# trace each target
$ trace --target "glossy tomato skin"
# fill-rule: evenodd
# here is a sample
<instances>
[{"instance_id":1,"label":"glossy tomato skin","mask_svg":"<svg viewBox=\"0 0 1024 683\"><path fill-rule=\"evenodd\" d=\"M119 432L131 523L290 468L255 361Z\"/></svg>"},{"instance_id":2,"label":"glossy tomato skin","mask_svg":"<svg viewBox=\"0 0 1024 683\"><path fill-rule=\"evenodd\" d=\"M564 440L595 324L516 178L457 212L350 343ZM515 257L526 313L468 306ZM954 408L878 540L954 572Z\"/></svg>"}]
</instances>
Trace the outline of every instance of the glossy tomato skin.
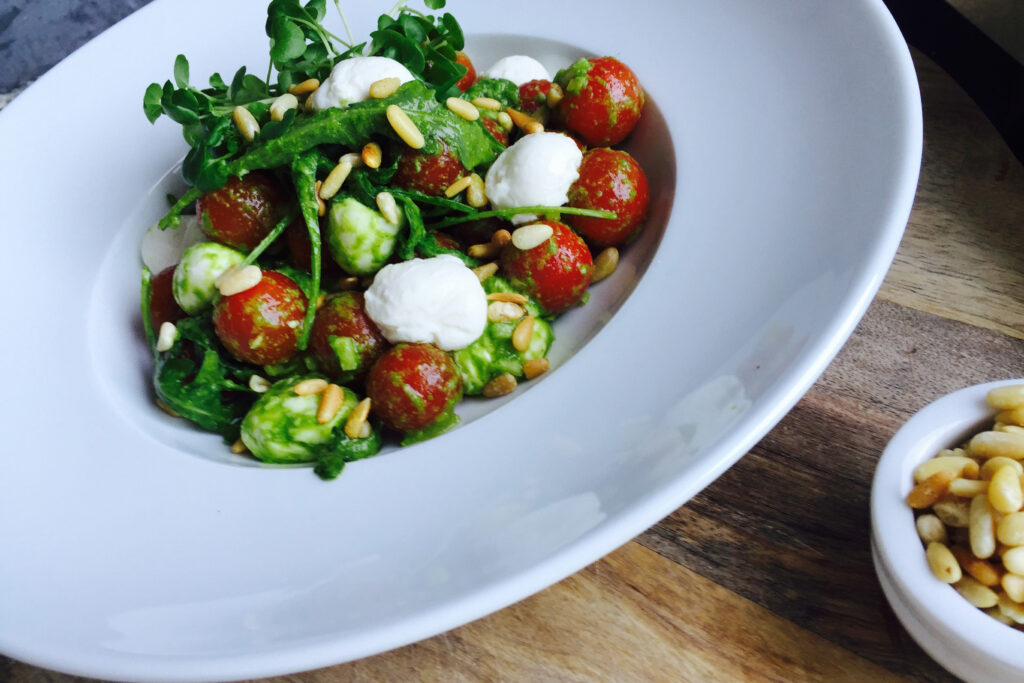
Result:
<instances>
[{"instance_id":1,"label":"glossy tomato skin","mask_svg":"<svg viewBox=\"0 0 1024 683\"><path fill-rule=\"evenodd\" d=\"M286 228L284 235L289 255L295 264L306 271L311 273L311 245L308 230L303 219L299 217ZM321 272L323 276L333 276L342 274L340 266L331 258L326 244L321 243ZM323 241L323 234L321 230L321 237Z\"/></svg>"},{"instance_id":2,"label":"glossy tomato skin","mask_svg":"<svg viewBox=\"0 0 1024 683\"><path fill-rule=\"evenodd\" d=\"M410 149L404 150L392 182L399 187L419 191L429 195L440 196L453 183L467 172L460 160L441 142L441 151L435 154L428 154Z\"/></svg>"},{"instance_id":3,"label":"glossy tomato skin","mask_svg":"<svg viewBox=\"0 0 1024 683\"><path fill-rule=\"evenodd\" d=\"M497 120L486 115L481 115L480 122L495 139L504 146L507 147L509 143L509 132L505 130Z\"/></svg>"},{"instance_id":4,"label":"glossy tomato skin","mask_svg":"<svg viewBox=\"0 0 1024 683\"><path fill-rule=\"evenodd\" d=\"M169 322L174 323L183 318L187 315L178 304L173 295L173 275L176 266L171 266L154 275L151 282L150 303L150 317L154 330L158 332L163 322Z\"/></svg>"},{"instance_id":5,"label":"glossy tomato skin","mask_svg":"<svg viewBox=\"0 0 1024 683\"><path fill-rule=\"evenodd\" d=\"M219 298L214 307L213 320L217 335L226 348L236 357L244 361L260 365L269 365L283 362L295 354L307 305L306 297L298 285L290 278L277 271L263 271L260 282L248 290Z\"/></svg>"},{"instance_id":6,"label":"glossy tomato skin","mask_svg":"<svg viewBox=\"0 0 1024 683\"><path fill-rule=\"evenodd\" d=\"M476 79L476 73L475 68L470 59L463 51L457 51L457 62L467 68L467 72L460 80L455 83L460 92L466 92L472 86Z\"/></svg>"},{"instance_id":7,"label":"glossy tomato skin","mask_svg":"<svg viewBox=\"0 0 1024 683\"><path fill-rule=\"evenodd\" d=\"M563 88L564 96L554 109L554 121L571 132L578 134L589 147L605 147L619 143L630 133L640 118L645 100L644 93L635 74L623 63L612 57L602 57L593 59L582 59L557 74L555 81Z\"/></svg>"},{"instance_id":8,"label":"glossy tomato skin","mask_svg":"<svg viewBox=\"0 0 1024 683\"><path fill-rule=\"evenodd\" d=\"M547 96L552 85L550 81L542 79L538 79L524 83L519 86L519 96L522 111L532 114L547 104Z\"/></svg>"},{"instance_id":9,"label":"glossy tomato skin","mask_svg":"<svg viewBox=\"0 0 1024 683\"><path fill-rule=\"evenodd\" d=\"M346 291L327 296L317 311L310 337L309 347L322 371L336 381L347 382L364 375L375 360L390 346L377 326L366 314L364 298L362 292ZM353 358L346 358L346 361L354 361L353 366L343 367L338 354L331 343L331 337L352 339L352 349L355 353Z\"/></svg>"},{"instance_id":10,"label":"glossy tomato skin","mask_svg":"<svg viewBox=\"0 0 1024 683\"><path fill-rule=\"evenodd\" d=\"M566 216L566 221L578 232L593 244L601 247L622 245L634 237L642 227L647 214L650 197L648 183L644 172L632 157L626 152L604 148L594 148L585 153L579 169L579 178L572 185L568 194L570 207L607 210L617 213L616 219L591 218L580 216Z\"/></svg>"},{"instance_id":11,"label":"glossy tomato skin","mask_svg":"<svg viewBox=\"0 0 1024 683\"><path fill-rule=\"evenodd\" d=\"M431 344L414 343L399 343L380 356L371 368L367 377L366 390L371 400L373 412L388 426L405 431L420 429L429 426L457 402L461 394L461 383L457 367L448 353Z\"/></svg>"},{"instance_id":12,"label":"glossy tomato skin","mask_svg":"<svg viewBox=\"0 0 1024 683\"><path fill-rule=\"evenodd\" d=\"M252 251L283 217L288 210L289 200L287 193L276 178L271 173L264 171L254 171L241 178L231 176L224 187L204 195L197 201L196 212L202 229L212 240L242 251Z\"/></svg>"},{"instance_id":13,"label":"glossy tomato skin","mask_svg":"<svg viewBox=\"0 0 1024 683\"><path fill-rule=\"evenodd\" d=\"M585 242L565 224L550 220L537 221L549 225L553 228L553 235L542 244L527 250L521 250L510 243L503 248L500 262L501 272L509 278L516 287L525 291L535 298L544 309L553 314L561 313L580 301L591 281L593 272L593 262L591 254Z\"/></svg>"}]
</instances>

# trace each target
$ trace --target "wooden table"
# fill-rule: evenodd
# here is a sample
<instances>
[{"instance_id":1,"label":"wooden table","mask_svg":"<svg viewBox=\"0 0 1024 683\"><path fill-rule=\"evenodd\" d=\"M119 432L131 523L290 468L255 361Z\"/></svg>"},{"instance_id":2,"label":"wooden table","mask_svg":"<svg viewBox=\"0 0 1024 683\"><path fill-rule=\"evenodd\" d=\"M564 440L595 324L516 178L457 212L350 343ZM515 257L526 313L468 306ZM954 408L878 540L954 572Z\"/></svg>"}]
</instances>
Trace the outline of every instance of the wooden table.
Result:
<instances>
[{"instance_id":1,"label":"wooden table","mask_svg":"<svg viewBox=\"0 0 1024 683\"><path fill-rule=\"evenodd\" d=\"M874 575L869 548L869 494L874 465L889 438L914 411L943 394L978 381L1024 376L1024 169L975 105L951 79L926 58L915 53L924 104L925 140L920 186L904 240L879 295L836 360L791 413L744 458L704 492L632 542L566 580L503 611L424 642L357 662L270 680L294 683L349 681L602 680L720 681L725 680L892 680L955 681L917 647L890 611ZM20 683L75 680L0 657L0 680Z\"/></svg>"}]
</instances>

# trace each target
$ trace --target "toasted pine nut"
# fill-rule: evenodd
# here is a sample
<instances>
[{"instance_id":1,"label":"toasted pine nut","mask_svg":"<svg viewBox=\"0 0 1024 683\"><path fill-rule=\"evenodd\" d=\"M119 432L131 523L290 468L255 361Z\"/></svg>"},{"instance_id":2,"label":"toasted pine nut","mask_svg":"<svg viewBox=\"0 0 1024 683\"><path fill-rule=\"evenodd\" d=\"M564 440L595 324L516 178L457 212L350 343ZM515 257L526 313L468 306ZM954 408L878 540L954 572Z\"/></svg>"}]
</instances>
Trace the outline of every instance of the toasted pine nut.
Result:
<instances>
[{"instance_id":1,"label":"toasted pine nut","mask_svg":"<svg viewBox=\"0 0 1024 683\"><path fill-rule=\"evenodd\" d=\"M490 322L508 322L519 319L525 314L525 310L519 304L508 302L494 301L489 304L487 308L487 317Z\"/></svg>"},{"instance_id":2,"label":"toasted pine nut","mask_svg":"<svg viewBox=\"0 0 1024 683\"><path fill-rule=\"evenodd\" d=\"M1007 571L1001 578L1000 584L1008 597L1015 602L1024 602L1024 577L1015 574Z\"/></svg>"},{"instance_id":3,"label":"toasted pine nut","mask_svg":"<svg viewBox=\"0 0 1024 683\"><path fill-rule=\"evenodd\" d=\"M998 602L998 608L1000 613L1005 617L1017 624L1024 624L1024 606L1011 600L1008 595L999 595Z\"/></svg>"},{"instance_id":4,"label":"toasted pine nut","mask_svg":"<svg viewBox=\"0 0 1024 683\"><path fill-rule=\"evenodd\" d=\"M928 563L934 575L940 580L946 583L955 583L962 578L962 571L954 556L947 546L941 543L933 542L928 544L926 551Z\"/></svg>"},{"instance_id":5,"label":"toasted pine nut","mask_svg":"<svg viewBox=\"0 0 1024 683\"><path fill-rule=\"evenodd\" d=\"M511 233L506 229L502 228L494 232L491 239L492 243L502 247L510 243L512 239Z\"/></svg>"},{"instance_id":6,"label":"toasted pine nut","mask_svg":"<svg viewBox=\"0 0 1024 683\"><path fill-rule=\"evenodd\" d=\"M608 277L616 270L619 259L619 253L617 247L607 247L598 254L594 261L594 268L591 281L592 284L600 281Z\"/></svg>"},{"instance_id":7,"label":"toasted pine nut","mask_svg":"<svg viewBox=\"0 0 1024 683\"><path fill-rule=\"evenodd\" d=\"M468 121L474 121L480 118L479 110L471 103L463 99L456 97L448 97L446 101L447 108L455 114Z\"/></svg>"},{"instance_id":8,"label":"toasted pine nut","mask_svg":"<svg viewBox=\"0 0 1024 683\"><path fill-rule=\"evenodd\" d=\"M353 169L363 167L362 153L350 152L342 155L339 159L339 163L348 162Z\"/></svg>"},{"instance_id":9,"label":"toasted pine nut","mask_svg":"<svg viewBox=\"0 0 1024 683\"><path fill-rule=\"evenodd\" d=\"M915 486L907 496L907 504L914 509L923 509L931 506L941 498L957 475L953 472L946 470L935 473Z\"/></svg>"},{"instance_id":10,"label":"toasted pine nut","mask_svg":"<svg viewBox=\"0 0 1024 683\"><path fill-rule=\"evenodd\" d=\"M410 118L406 112L396 105L392 104L386 108L386 115L389 122L396 134L410 147L414 149L421 149L425 144L425 140L421 132Z\"/></svg>"},{"instance_id":11,"label":"toasted pine nut","mask_svg":"<svg viewBox=\"0 0 1024 683\"><path fill-rule=\"evenodd\" d=\"M368 396L360 401L349 416L344 427L344 431L347 436L352 439L363 438L363 427L366 425L371 406L371 400Z\"/></svg>"},{"instance_id":12,"label":"toasted pine nut","mask_svg":"<svg viewBox=\"0 0 1024 683\"><path fill-rule=\"evenodd\" d=\"M258 266L249 265L244 267L233 266L216 278L215 285L222 296L229 296L246 291L257 285L262 279L262 272Z\"/></svg>"},{"instance_id":13,"label":"toasted pine nut","mask_svg":"<svg viewBox=\"0 0 1024 683\"><path fill-rule=\"evenodd\" d=\"M1002 456L1017 460L1024 459L1024 434L992 431L986 431L975 435L968 444L968 450L974 455L986 458Z\"/></svg>"},{"instance_id":14,"label":"toasted pine nut","mask_svg":"<svg viewBox=\"0 0 1024 683\"><path fill-rule=\"evenodd\" d=\"M948 539L948 535L945 527L941 520L934 514L921 514L915 521L915 525L919 536L925 543L934 542L946 543Z\"/></svg>"},{"instance_id":15,"label":"toasted pine nut","mask_svg":"<svg viewBox=\"0 0 1024 683\"><path fill-rule=\"evenodd\" d=\"M490 262L474 268L473 271L481 282L485 281L496 273L498 269L498 264L494 262Z\"/></svg>"},{"instance_id":16,"label":"toasted pine nut","mask_svg":"<svg viewBox=\"0 0 1024 683\"><path fill-rule=\"evenodd\" d=\"M445 193L446 197L451 198L470 187L472 181L469 175L461 177L446 188Z\"/></svg>"},{"instance_id":17,"label":"toasted pine nut","mask_svg":"<svg viewBox=\"0 0 1024 683\"><path fill-rule=\"evenodd\" d=\"M1002 422L1008 425L1008 431L1015 431L1014 427L1018 428L1024 424L1024 406L1018 406L1014 408L1002 411L995 418L997 422Z\"/></svg>"},{"instance_id":18,"label":"toasted pine nut","mask_svg":"<svg viewBox=\"0 0 1024 683\"><path fill-rule=\"evenodd\" d=\"M969 511L969 538L971 550L976 557L985 559L993 555L996 549L995 528L993 509L987 496L981 494L974 497L971 501Z\"/></svg>"},{"instance_id":19,"label":"toasted pine nut","mask_svg":"<svg viewBox=\"0 0 1024 683\"><path fill-rule=\"evenodd\" d=\"M269 110L270 118L275 121L281 121L289 110L298 108L298 99L293 93L285 93L276 98L271 104Z\"/></svg>"},{"instance_id":20,"label":"toasted pine nut","mask_svg":"<svg viewBox=\"0 0 1024 683\"><path fill-rule=\"evenodd\" d=\"M515 124L510 116L505 112L503 111L498 114L496 119L499 124L506 132L511 131Z\"/></svg>"},{"instance_id":21,"label":"toasted pine nut","mask_svg":"<svg viewBox=\"0 0 1024 683\"><path fill-rule=\"evenodd\" d=\"M251 142L260 131L260 126L251 112L243 106L236 106L233 111L232 117L235 124L244 139Z\"/></svg>"},{"instance_id":22,"label":"toasted pine nut","mask_svg":"<svg viewBox=\"0 0 1024 683\"><path fill-rule=\"evenodd\" d=\"M993 408L997 410L1010 410L1020 406L1024 405L1024 385L1011 385L1009 386L999 387L988 392L986 399L987 403Z\"/></svg>"},{"instance_id":23,"label":"toasted pine nut","mask_svg":"<svg viewBox=\"0 0 1024 683\"><path fill-rule=\"evenodd\" d=\"M482 395L489 398L500 397L508 394L515 390L517 386L516 378L511 373L504 373L493 378L485 384L482 390Z\"/></svg>"},{"instance_id":24,"label":"toasted pine nut","mask_svg":"<svg viewBox=\"0 0 1024 683\"><path fill-rule=\"evenodd\" d=\"M390 96L395 93L401 84L400 78L395 77L387 77L373 82L369 87L369 96L375 99L382 99Z\"/></svg>"},{"instance_id":25,"label":"toasted pine nut","mask_svg":"<svg viewBox=\"0 0 1024 683\"><path fill-rule=\"evenodd\" d=\"M466 200L469 205L475 208L479 208L485 206L488 202L485 190L485 184L483 179L478 174L474 173L470 175L470 184L467 190Z\"/></svg>"},{"instance_id":26,"label":"toasted pine nut","mask_svg":"<svg viewBox=\"0 0 1024 683\"><path fill-rule=\"evenodd\" d=\"M1024 503L1024 491L1021 487L1021 483L1019 475L1013 467L1007 465L996 470L989 484L988 495L990 503L995 510L1005 514L1019 511Z\"/></svg>"},{"instance_id":27,"label":"toasted pine nut","mask_svg":"<svg viewBox=\"0 0 1024 683\"><path fill-rule=\"evenodd\" d=\"M977 466L974 460L965 456L955 456L951 455L945 456L940 455L930 459L922 463L915 469L913 474L915 483L919 483L938 471L947 470L952 471L959 477L965 468L969 465Z\"/></svg>"},{"instance_id":28,"label":"toasted pine nut","mask_svg":"<svg viewBox=\"0 0 1024 683\"><path fill-rule=\"evenodd\" d=\"M557 83L552 83L546 98L546 102L547 106L553 108L564 98L564 92L561 86Z\"/></svg>"},{"instance_id":29,"label":"toasted pine nut","mask_svg":"<svg viewBox=\"0 0 1024 683\"><path fill-rule=\"evenodd\" d=\"M969 521L969 502L960 500L941 500L932 505L932 510L947 527L964 528L968 527Z\"/></svg>"},{"instance_id":30,"label":"toasted pine nut","mask_svg":"<svg viewBox=\"0 0 1024 683\"><path fill-rule=\"evenodd\" d=\"M501 111L503 105L498 100L487 97L476 97L471 100L471 104L478 108L493 111Z\"/></svg>"},{"instance_id":31,"label":"toasted pine nut","mask_svg":"<svg viewBox=\"0 0 1024 683\"><path fill-rule=\"evenodd\" d=\"M344 390L338 385L330 383L322 393L320 402L316 417L319 424L327 424L336 416L344 401Z\"/></svg>"},{"instance_id":32,"label":"toasted pine nut","mask_svg":"<svg viewBox=\"0 0 1024 683\"><path fill-rule=\"evenodd\" d=\"M976 495L980 494L987 493L990 485L987 481L958 478L949 484L948 492L952 494L964 498L972 498Z\"/></svg>"},{"instance_id":33,"label":"toasted pine nut","mask_svg":"<svg viewBox=\"0 0 1024 683\"><path fill-rule=\"evenodd\" d=\"M165 321L161 323L155 348L157 352L166 352L172 348L178 335L177 329L173 322Z\"/></svg>"},{"instance_id":34,"label":"toasted pine nut","mask_svg":"<svg viewBox=\"0 0 1024 683\"><path fill-rule=\"evenodd\" d=\"M379 210L386 220L393 225L398 225L401 221L402 215L397 206L396 200L390 192L382 191L376 197L376 202Z\"/></svg>"},{"instance_id":35,"label":"toasted pine nut","mask_svg":"<svg viewBox=\"0 0 1024 683\"><path fill-rule=\"evenodd\" d=\"M326 299L325 294L321 293L317 295L316 306L316 311L321 309Z\"/></svg>"},{"instance_id":36,"label":"toasted pine nut","mask_svg":"<svg viewBox=\"0 0 1024 683\"><path fill-rule=\"evenodd\" d=\"M322 200L327 201L334 197L340 189L352 170L352 165L351 160L343 157L341 161L335 166L324 180L319 192L319 196Z\"/></svg>"},{"instance_id":37,"label":"toasted pine nut","mask_svg":"<svg viewBox=\"0 0 1024 683\"><path fill-rule=\"evenodd\" d=\"M534 223L517 228L511 235L511 242L517 248L524 251L537 247L549 240L553 234L553 228L549 225L545 223Z\"/></svg>"},{"instance_id":38,"label":"toasted pine nut","mask_svg":"<svg viewBox=\"0 0 1024 683\"><path fill-rule=\"evenodd\" d=\"M526 352L529 348L531 344L535 320L533 316L527 315L518 323L512 334L512 342L515 349L520 352Z\"/></svg>"},{"instance_id":39,"label":"toasted pine nut","mask_svg":"<svg viewBox=\"0 0 1024 683\"><path fill-rule=\"evenodd\" d=\"M539 132L543 132L544 128L542 124L527 114L516 110L509 107L504 110L510 117L514 124L528 134Z\"/></svg>"},{"instance_id":40,"label":"toasted pine nut","mask_svg":"<svg viewBox=\"0 0 1024 683\"><path fill-rule=\"evenodd\" d=\"M1014 468L1018 475L1024 474L1024 468L1019 461L1006 457L998 456L986 460L984 464L981 468L981 479L987 480L991 480L996 470L1004 466L1009 466Z\"/></svg>"},{"instance_id":41,"label":"toasted pine nut","mask_svg":"<svg viewBox=\"0 0 1024 683\"><path fill-rule=\"evenodd\" d=\"M347 276L339 279L337 285L340 290L347 291L355 289L359 286L359 278L356 276Z\"/></svg>"},{"instance_id":42,"label":"toasted pine nut","mask_svg":"<svg viewBox=\"0 0 1024 683\"><path fill-rule=\"evenodd\" d=\"M531 380L545 373L549 368L549 363L548 358L541 358L529 359L523 362L523 368L525 379Z\"/></svg>"},{"instance_id":43,"label":"toasted pine nut","mask_svg":"<svg viewBox=\"0 0 1024 683\"><path fill-rule=\"evenodd\" d=\"M370 142L365 145L361 152L361 157L364 164L371 169L379 168L382 162L382 150L380 145L375 142Z\"/></svg>"},{"instance_id":44,"label":"toasted pine nut","mask_svg":"<svg viewBox=\"0 0 1024 683\"><path fill-rule=\"evenodd\" d=\"M257 393L266 393L272 384L265 378L256 374L250 376L249 384L251 390Z\"/></svg>"},{"instance_id":45,"label":"toasted pine nut","mask_svg":"<svg viewBox=\"0 0 1024 683\"><path fill-rule=\"evenodd\" d=\"M247 448L243 441L239 437L232 445L230 450L234 454L243 454L247 452Z\"/></svg>"},{"instance_id":46,"label":"toasted pine nut","mask_svg":"<svg viewBox=\"0 0 1024 683\"><path fill-rule=\"evenodd\" d=\"M320 85L320 81L315 78L309 78L299 83L291 85L288 89L288 92L297 96L311 93L317 90Z\"/></svg>"},{"instance_id":47,"label":"toasted pine nut","mask_svg":"<svg viewBox=\"0 0 1024 683\"><path fill-rule=\"evenodd\" d=\"M544 132L545 129L543 124L538 121L529 121L523 125L522 129L525 134L532 134L537 133Z\"/></svg>"},{"instance_id":48,"label":"toasted pine nut","mask_svg":"<svg viewBox=\"0 0 1024 683\"><path fill-rule=\"evenodd\" d=\"M963 576L960 581L955 583L954 587L968 602L974 606L982 609L996 606L998 601L998 596L994 591L969 576Z\"/></svg>"},{"instance_id":49,"label":"toasted pine nut","mask_svg":"<svg viewBox=\"0 0 1024 683\"><path fill-rule=\"evenodd\" d=\"M303 105L304 112L308 114L314 112L314 100L312 96L307 97Z\"/></svg>"},{"instance_id":50,"label":"toasted pine nut","mask_svg":"<svg viewBox=\"0 0 1024 683\"><path fill-rule=\"evenodd\" d=\"M1003 564L1006 569L1015 574L1024 576L1024 546L1017 546L1010 549L1002 555Z\"/></svg>"},{"instance_id":51,"label":"toasted pine nut","mask_svg":"<svg viewBox=\"0 0 1024 683\"><path fill-rule=\"evenodd\" d=\"M996 532L997 538L1001 543L1012 546L1024 545L1024 512L1014 512L1001 518L997 524Z\"/></svg>"},{"instance_id":52,"label":"toasted pine nut","mask_svg":"<svg viewBox=\"0 0 1024 683\"><path fill-rule=\"evenodd\" d=\"M320 378L311 378L298 382L293 389L294 393L301 396L320 394L327 389L329 383L325 380Z\"/></svg>"},{"instance_id":53,"label":"toasted pine nut","mask_svg":"<svg viewBox=\"0 0 1024 683\"><path fill-rule=\"evenodd\" d=\"M509 302L519 304L526 304L529 298L522 294L515 292L495 292L486 295L486 298L490 301Z\"/></svg>"},{"instance_id":54,"label":"toasted pine nut","mask_svg":"<svg viewBox=\"0 0 1024 683\"><path fill-rule=\"evenodd\" d=\"M499 254L501 248L492 243L482 243L469 246L466 254L472 258L484 260L494 260Z\"/></svg>"},{"instance_id":55,"label":"toasted pine nut","mask_svg":"<svg viewBox=\"0 0 1024 683\"><path fill-rule=\"evenodd\" d=\"M320 192L322 187L322 181L317 180L314 185L315 198L317 203L317 210L318 216L323 217L326 213L327 205L320 196Z\"/></svg>"},{"instance_id":56,"label":"toasted pine nut","mask_svg":"<svg viewBox=\"0 0 1024 683\"><path fill-rule=\"evenodd\" d=\"M998 585L1000 578L1000 574L988 561L975 557L969 549L961 546L955 546L950 549L961 568L982 584L986 586L993 586Z\"/></svg>"}]
</instances>

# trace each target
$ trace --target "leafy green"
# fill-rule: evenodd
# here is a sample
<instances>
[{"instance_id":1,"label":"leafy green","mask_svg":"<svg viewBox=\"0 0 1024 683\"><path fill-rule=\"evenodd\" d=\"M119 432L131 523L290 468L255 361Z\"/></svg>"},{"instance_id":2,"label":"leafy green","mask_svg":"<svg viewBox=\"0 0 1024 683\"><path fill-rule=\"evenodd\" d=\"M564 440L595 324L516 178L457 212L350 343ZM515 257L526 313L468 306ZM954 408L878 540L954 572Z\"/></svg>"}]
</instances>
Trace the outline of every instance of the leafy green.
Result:
<instances>
[{"instance_id":1,"label":"leafy green","mask_svg":"<svg viewBox=\"0 0 1024 683\"><path fill-rule=\"evenodd\" d=\"M321 25L327 10L325 0L310 0L304 5L298 0L272 0L268 6L265 30L270 42L271 65L278 70L278 85L283 92L291 85L311 77L323 80L328 75L336 60L343 56L335 42L351 47L346 43L329 32Z\"/></svg>"},{"instance_id":2,"label":"leafy green","mask_svg":"<svg viewBox=\"0 0 1024 683\"><path fill-rule=\"evenodd\" d=\"M547 216L572 215L599 218L616 218L617 214L611 211L592 209L587 209L568 206L529 206L527 207L515 207L504 209L484 211L450 217L430 226L431 230L440 230L461 223L479 219L497 217L509 219L520 214L539 214Z\"/></svg>"},{"instance_id":3,"label":"leafy green","mask_svg":"<svg viewBox=\"0 0 1024 683\"><path fill-rule=\"evenodd\" d=\"M313 153L306 153L294 158L291 165L293 183L295 187L302 216L306 225L311 247L310 261L312 278L305 292L307 299L307 309L298 343L298 350L304 350L308 344L316 308L315 303L319 294L321 278L321 239L318 215L318 205L315 186L316 179L317 155Z\"/></svg>"},{"instance_id":4,"label":"leafy green","mask_svg":"<svg viewBox=\"0 0 1024 683\"><path fill-rule=\"evenodd\" d=\"M141 281L141 291L140 295L142 323L146 340L151 352L155 350L157 336L153 326L151 313L152 283L153 277L151 272L148 267L143 265Z\"/></svg>"},{"instance_id":5,"label":"leafy green","mask_svg":"<svg viewBox=\"0 0 1024 683\"><path fill-rule=\"evenodd\" d=\"M457 62L457 52L464 47L464 35L457 21L449 12L439 17L425 15L403 7L398 16L382 15L378 20L378 29L370 34L372 39L367 55L389 57L400 61L416 76L422 79L435 91L438 101L443 101L449 96L457 96L459 92L455 85L467 72L467 68ZM432 10L443 9L445 2L438 0L428 0L424 3Z\"/></svg>"},{"instance_id":6,"label":"leafy green","mask_svg":"<svg viewBox=\"0 0 1024 683\"><path fill-rule=\"evenodd\" d=\"M383 440L379 429L373 428L369 437L356 439L351 439L344 433L343 429L335 430L336 440L328 446L320 447L316 452L316 463L313 471L323 480L332 480L339 476L347 462L363 459L377 454L380 450Z\"/></svg>"},{"instance_id":7,"label":"leafy green","mask_svg":"<svg viewBox=\"0 0 1024 683\"><path fill-rule=\"evenodd\" d=\"M510 107L518 110L521 106L518 86L511 81L501 78L488 78L484 77L477 80L462 96L466 99L471 100L477 97L486 97L494 99L502 103L504 107Z\"/></svg>"}]
</instances>

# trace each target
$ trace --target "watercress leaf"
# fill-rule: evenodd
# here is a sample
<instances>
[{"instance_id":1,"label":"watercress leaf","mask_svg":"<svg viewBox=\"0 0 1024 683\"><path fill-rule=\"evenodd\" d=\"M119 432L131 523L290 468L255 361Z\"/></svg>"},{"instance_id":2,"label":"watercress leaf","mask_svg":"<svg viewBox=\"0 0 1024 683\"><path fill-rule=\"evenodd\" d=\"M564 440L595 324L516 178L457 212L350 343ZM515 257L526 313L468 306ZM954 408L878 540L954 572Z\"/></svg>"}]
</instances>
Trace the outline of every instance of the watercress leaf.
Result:
<instances>
[{"instance_id":1,"label":"watercress leaf","mask_svg":"<svg viewBox=\"0 0 1024 683\"><path fill-rule=\"evenodd\" d=\"M209 132L206 139L207 144L212 147L217 147L223 142L225 135L228 131L233 129L233 123L229 116L222 116L215 121L212 126L209 126Z\"/></svg>"},{"instance_id":2,"label":"watercress leaf","mask_svg":"<svg viewBox=\"0 0 1024 683\"><path fill-rule=\"evenodd\" d=\"M306 65L304 68L324 66L331 66L328 62L328 51L326 46L320 42L307 44L302 55L302 62Z\"/></svg>"},{"instance_id":3,"label":"watercress leaf","mask_svg":"<svg viewBox=\"0 0 1024 683\"><path fill-rule=\"evenodd\" d=\"M238 97L239 92L243 86L243 81L246 74L246 67L242 66L236 72L228 89L227 96L231 102L236 102Z\"/></svg>"},{"instance_id":4,"label":"watercress leaf","mask_svg":"<svg viewBox=\"0 0 1024 683\"><path fill-rule=\"evenodd\" d=\"M433 49L445 59L452 62L456 62L457 58L457 51L449 45L445 43L434 47ZM460 63L458 66L462 66Z\"/></svg>"},{"instance_id":5,"label":"watercress leaf","mask_svg":"<svg viewBox=\"0 0 1024 683\"><path fill-rule=\"evenodd\" d=\"M227 163L221 160L210 160L201 166L195 180L195 186L201 190L208 192L221 188L226 184L229 175Z\"/></svg>"},{"instance_id":6,"label":"watercress leaf","mask_svg":"<svg viewBox=\"0 0 1024 683\"><path fill-rule=\"evenodd\" d=\"M354 56L361 56L366 48L367 43L363 42L353 46L347 50L340 56L338 61Z\"/></svg>"},{"instance_id":7,"label":"watercress leaf","mask_svg":"<svg viewBox=\"0 0 1024 683\"><path fill-rule=\"evenodd\" d=\"M269 96L269 91L265 82L258 77L252 74L245 74L242 79L241 87L237 95L236 103L243 104L264 98Z\"/></svg>"},{"instance_id":8,"label":"watercress leaf","mask_svg":"<svg viewBox=\"0 0 1024 683\"><path fill-rule=\"evenodd\" d=\"M398 16L398 24L405 36L417 43L421 43L427 40L428 30L433 26L424 27L414 15L403 13Z\"/></svg>"},{"instance_id":9,"label":"watercress leaf","mask_svg":"<svg viewBox=\"0 0 1024 683\"><path fill-rule=\"evenodd\" d=\"M456 50L461 50L464 46L464 35L460 26L454 16L449 13L445 13L441 18L441 22L446 30L446 41Z\"/></svg>"},{"instance_id":10,"label":"watercress leaf","mask_svg":"<svg viewBox=\"0 0 1024 683\"><path fill-rule=\"evenodd\" d=\"M209 79L209 83L211 87L215 92L215 94L220 94L227 90L227 86L222 77L218 72L214 72Z\"/></svg>"},{"instance_id":11,"label":"watercress leaf","mask_svg":"<svg viewBox=\"0 0 1024 683\"><path fill-rule=\"evenodd\" d=\"M397 23L396 19L387 14L381 14L378 18L378 30L384 30L390 28L392 25Z\"/></svg>"},{"instance_id":12,"label":"watercress leaf","mask_svg":"<svg viewBox=\"0 0 1024 683\"><path fill-rule=\"evenodd\" d=\"M306 48L305 36L302 29L294 23L283 17L278 17L271 26L270 35L270 55L275 65L281 68L286 62L302 55Z\"/></svg>"},{"instance_id":13,"label":"watercress leaf","mask_svg":"<svg viewBox=\"0 0 1024 683\"><path fill-rule=\"evenodd\" d=\"M305 9L312 19L319 23L323 20L326 14L326 0L309 0L306 5Z\"/></svg>"},{"instance_id":14,"label":"watercress leaf","mask_svg":"<svg viewBox=\"0 0 1024 683\"><path fill-rule=\"evenodd\" d=\"M425 60L420 46L405 36L392 30L379 30L371 33L372 42L371 49L371 54L377 54L394 59L402 63L414 74L421 74L425 66Z\"/></svg>"},{"instance_id":15,"label":"watercress leaf","mask_svg":"<svg viewBox=\"0 0 1024 683\"><path fill-rule=\"evenodd\" d=\"M297 109L289 109L280 121L271 121L265 124L261 129L259 139L262 140L269 140L278 137L290 128L294 121L297 114Z\"/></svg>"},{"instance_id":16,"label":"watercress leaf","mask_svg":"<svg viewBox=\"0 0 1024 683\"><path fill-rule=\"evenodd\" d=\"M444 8L447 0L425 0L425 4L428 8L432 10L436 10Z\"/></svg>"},{"instance_id":17,"label":"watercress leaf","mask_svg":"<svg viewBox=\"0 0 1024 683\"><path fill-rule=\"evenodd\" d=\"M184 138L189 145L194 148L207 139L207 131L202 122L197 121L192 123L184 125L182 131Z\"/></svg>"},{"instance_id":18,"label":"watercress leaf","mask_svg":"<svg viewBox=\"0 0 1024 683\"><path fill-rule=\"evenodd\" d=\"M189 65L186 57L182 54L178 54L175 60L173 70L174 78L176 83L179 88L189 88Z\"/></svg>"},{"instance_id":19,"label":"watercress leaf","mask_svg":"<svg viewBox=\"0 0 1024 683\"><path fill-rule=\"evenodd\" d=\"M151 83L146 89L143 100L143 106L145 114L150 123L154 123L163 111L161 103L161 99L163 91L162 87L157 83Z\"/></svg>"}]
</instances>

